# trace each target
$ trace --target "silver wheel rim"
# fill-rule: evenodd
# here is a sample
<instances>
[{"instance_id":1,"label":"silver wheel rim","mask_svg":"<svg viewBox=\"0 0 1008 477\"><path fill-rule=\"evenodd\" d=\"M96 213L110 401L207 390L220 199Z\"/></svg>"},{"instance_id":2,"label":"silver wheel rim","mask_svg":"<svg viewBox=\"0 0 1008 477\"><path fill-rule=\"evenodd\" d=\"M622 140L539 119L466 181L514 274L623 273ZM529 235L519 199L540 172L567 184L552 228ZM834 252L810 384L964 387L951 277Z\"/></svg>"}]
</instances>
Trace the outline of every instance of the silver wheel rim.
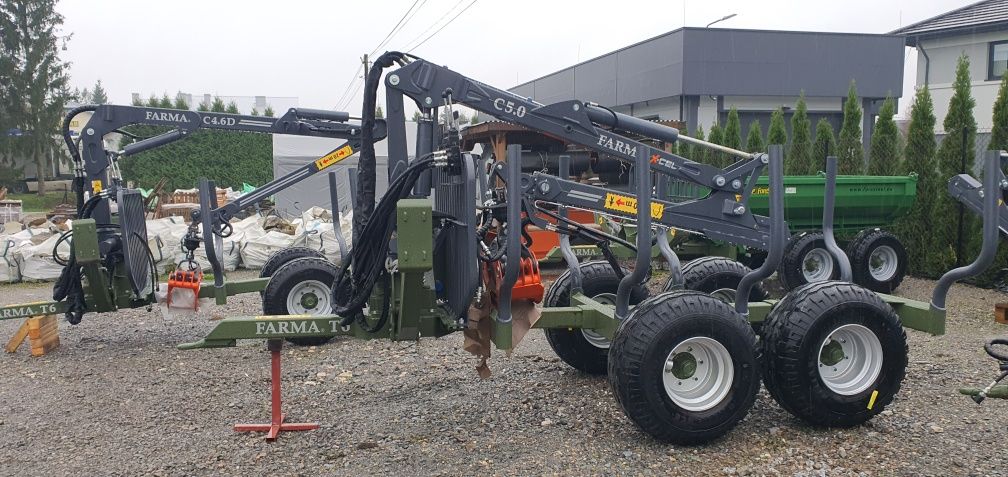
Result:
<instances>
[{"instance_id":1,"label":"silver wheel rim","mask_svg":"<svg viewBox=\"0 0 1008 477\"><path fill-rule=\"evenodd\" d=\"M862 393L873 385L881 372L883 361L883 352L881 344L875 333L866 327L858 324L846 324L835 329L821 344L818 357L818 372L823 383L832 391L838 394L847 396Z\"/></svg>"},{"instance_id":2,"label":"silver wheel rim","mask_svg":"<svg viewBox=\"0 0 1008 477\"><path fill-rule=\"evenodd\" d=\"M697 336L683 340L670 352L664 364L663 381L665 392L676 405L685 410L695 412L703 411L713 408L723 401L731 389L734 375L733 361L727 349L720 342L708 337Z\"/></svg>"},{"instance_id":3,"label":"silver wheel rim","mask_svg":"<svg viewBox=\"0 0 1008 477\"><path fill-rule=\"evenodd\" d=\"M887 281L895 276L898 266L898 256L895 250L890 246L886 245L882 245L873 250L870 255L868 262L870 275L875 280L881 282Z\"/></svg>"},{"instance_id":4,"label":"silver wheel rim","mask_svg":"<svg viewBox=\"0 0 1008 477\"><path fill-rule=\"evenodd\" d=\"M597 348L602 349L608 349L612 342L607 338L591 329L581 328L580 331L588 343ZM590 298L602 304L613 306L615 307L616 295L611 293L601 293Z\"/></svg>"},{"instance_id":5,"label":"silver wheel rim","mask_svg":"<svg viewBox=\"0 0 1008 477\"><path fill-rule=\"evenodd\" d=\"M722 288L713 291L709 294L715 298L726 303L730 304L734 303L736 296L737 290L732 288Z\"/></svg>"},{"instance_id":6,"label":"silver wheel rim","mask_svg":"<svg viewBox=\"0 0 1008 477\"><path fill-rule=\"evenodd\" d=\"M330 287L320 281L314 280L306 280L295 285L288 294L286 303L289 314L316 315L330 314L332 310L330 294Z\"/></svg>"},{"instance_id":7,"label":"silver wheel rim","mask_svg":"<svg viewBox=\"0 0 1008 477\"><path fill-rule=\"evenodd\" d=\"M833 273L833 259L830 253L826 249L820 248L816 248L811 250L803 257L801 266L803 276L808 283L830 280Z\"/></svg>"}]
</instances>

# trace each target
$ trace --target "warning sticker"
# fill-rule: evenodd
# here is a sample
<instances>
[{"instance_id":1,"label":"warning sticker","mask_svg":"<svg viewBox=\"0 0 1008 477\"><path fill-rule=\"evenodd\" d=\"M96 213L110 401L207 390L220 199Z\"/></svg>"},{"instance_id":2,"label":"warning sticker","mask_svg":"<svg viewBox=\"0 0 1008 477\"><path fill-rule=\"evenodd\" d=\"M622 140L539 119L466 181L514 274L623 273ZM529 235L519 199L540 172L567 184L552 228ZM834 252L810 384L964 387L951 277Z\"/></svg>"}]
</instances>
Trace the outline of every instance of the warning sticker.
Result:
<instances>
[{"instance_id":1,"label":"warning sticker","mask_svg":"<svg viewBox=\"0 0 1008 477\"><path fill-rule=\"evenodd\" d=\"M352 155L353 151L352 147L350 145L346 145L326 155L315 161L315 164L318 170L322 170L335 164Z\"/></svg>"},{"instance_id":2,"label":"warning sticker","mask_svg":"<svg viewBox=\"0 0 1008 477\"><path fill-rule=\"evenodd\" d=\"M604 207L608 209L633 214L637 214L637 198L611 193L607 193ZM659 219L663 216L664 204L651 202L651 214L652 218Z\"/></svg>"}]
</instances>

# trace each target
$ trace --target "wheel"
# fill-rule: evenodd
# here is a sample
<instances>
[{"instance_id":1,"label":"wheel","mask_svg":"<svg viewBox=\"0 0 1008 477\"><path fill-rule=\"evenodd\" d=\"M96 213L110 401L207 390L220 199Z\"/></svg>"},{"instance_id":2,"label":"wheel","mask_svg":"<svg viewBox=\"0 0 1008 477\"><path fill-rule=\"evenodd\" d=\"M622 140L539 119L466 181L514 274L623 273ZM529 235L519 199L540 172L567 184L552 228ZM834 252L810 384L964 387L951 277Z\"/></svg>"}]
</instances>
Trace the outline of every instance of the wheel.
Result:
<instances>
[{"instance_id":1,"label":"wheel","mask_svg":"<svg viewBox=\"0 0 1008 477\"><path fill-rule=\"evenodd\" d=\"M745 320L728 304L705 293L682 290L656 295L637 306L620 326L609 351L609 380L618 402L628 417L645 432L660 440L687 445L701 444L724 435L742 420L753 405L759 387L758 360L755 348L756 336Z\"/></svg>"},{"instance_id":2,"label":"wheel","mask_svg":"<svg viewBox=\"0 0 1008 477\"><path fill-rule=\"evenodd\" d=\"M264 264L260 272L260 278L270 277L282 266L290 261L297 259L307 257L326 258L320 251L307 247L295 246L281 249L270 255ZM264 296L264 292L260 292L261 296Z\"/></svg>"},{"instance_id":3,"label":"wheel","mask_svg":"<svg viewBox=\"0 0 1008 477\"><path fill-rule=\"evenodd\" d=\"M761 352L764 358L763 377L765 386L773 398L784 408L797 417L813 425L846 427L863 423L883 410L898 392L905 374L908 350L905 333L898 315L878 295L858 285L844 282L830 281L807 284L789 293L771 311L763 325Z\"/></svg>"},{"instance_id":4,"label":"wheel","mask_svg":"<svg viewBox=\"0 0 1008 477\"><path fill-rule=\"evenodd\" d=\"M710 294L727 302L734 302L737 288L742 277L752 270L743 264L724 257L709 256L693 260L687 263L682 267L682 271L685 289L699 291ZM749 301L763 301L768 295L759 282L750 291ZM671 278L665 285L663 291L672 291L673 284Z\"/></svg>"},{"instance_id":5,"label":"wheel","mask_svg":"<svg viewBox=\"0 0 1008 477\"><path fill-rule=\"evenodd\" d=\"M907 254L903 245L894 234L879 228L862 230L848 245L847 253L851 261L853 281L858 284L876 292L890 294L899 286L905 276L907 265Z\"/></svg>"},{"instance_id":6,"label":"wheel","mask_svg":"<svg viewBox=\"0 0 1008 477\"><path fill-rule=\"evenodd\" d=\"M551 328L544 330L548 342L558 357L571 366L585 373L596 375L604 375L607 371L609 339L589 329L557 329ZM616 295L620 278L607 261L593 261L580 264L583 294L605 304L615 306ZM544 307L553 307L570 306L571 271L567 270L557 278L549 288L544 299ZM647 288L641 285L631 290L630 303L634 306L648 297Z\"/></svg>"},{"instance_id":7,"label":"wheel","mask_svg":"<svg viewBox=\"0 0 1008 477\"><path fill-rule=\"evenodd\" d=\"M331 314L333 309L330 289L337 272L336 266L324 258L306 257L289 261L277 269L272 275L264 291L263 310L264 315L320 315ZM329 341L333 337L312 337L308 338L291 338L287 340L291 343L304 346L320 345Z\"/></svg>"},{"instance_id":8,"label":"wheel","mask_svg":"<svg viewBox=\"0 0 1008 477\"><path fill-rule=\"evenodd\" d=\"M832 255L826 248L824 239L822 234L818 232L804 232L794 237L786 246L778 273L785 290L792 290L807 283L831 280L839 278L839 269Z\"/></svg>"}]
</instances>

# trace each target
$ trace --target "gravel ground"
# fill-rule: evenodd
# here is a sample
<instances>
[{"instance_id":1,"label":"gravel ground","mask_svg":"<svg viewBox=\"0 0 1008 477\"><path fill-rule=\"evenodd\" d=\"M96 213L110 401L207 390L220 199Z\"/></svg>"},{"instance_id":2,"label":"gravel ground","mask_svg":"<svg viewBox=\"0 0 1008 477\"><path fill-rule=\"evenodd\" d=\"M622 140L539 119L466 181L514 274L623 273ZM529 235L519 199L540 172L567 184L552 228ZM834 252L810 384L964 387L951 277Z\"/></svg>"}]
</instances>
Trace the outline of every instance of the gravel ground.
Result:
<instances>
[{"instance_id":1,"label":"gravel ground","mask_svg":"<svg viewBox=\"0 0 1008 477\"><path fill-rule=\"evenodd\" d=\"M316 431L286 434L270 445L258 434L236 434L230 429L234 422L261 422L268 419L268 355L262 342L243 342L235 349L176 351L175 344L198 339L213 326L212 317L258 312L259 295L245 295L189 318L163 319L156 311L132 310L114 314L88 315L80 326L61 325L62 347L46 357L32 359L24 348L14 355L4 355L0 381L0 475L156 475L235 474L252 471L286 474L507 475L559 474L570 475L1008 475L1008 459L1000 448L1007 438L1008 402L991 400L980 406L955 392L959 385L986 385L997 366L981 351L984 339L1007 331L992 322L993 303L1008 300L1003 293L957 285L950 295L948 334L939 338L908 331L911 356L907 377L895 403L870 423L853 429L812 429L788 415L763 390L747 419L725 438L700 448L667 446L640 433L619 410L605 380L579 374L557 359L541 333L534 331L511 357L496 352L489 365L495 374L488 380L477 379L474 359L460 349L460 335L409 343L342 339L318 348L284 348L284 405L290 421L318 420L322 427ZM50 284L0 286L4 303L46 298ZM934 282L908 278L898 294L925 300ZM10 337L18 323L0 321L0 337Z\"/></svg>"}]
</instances>

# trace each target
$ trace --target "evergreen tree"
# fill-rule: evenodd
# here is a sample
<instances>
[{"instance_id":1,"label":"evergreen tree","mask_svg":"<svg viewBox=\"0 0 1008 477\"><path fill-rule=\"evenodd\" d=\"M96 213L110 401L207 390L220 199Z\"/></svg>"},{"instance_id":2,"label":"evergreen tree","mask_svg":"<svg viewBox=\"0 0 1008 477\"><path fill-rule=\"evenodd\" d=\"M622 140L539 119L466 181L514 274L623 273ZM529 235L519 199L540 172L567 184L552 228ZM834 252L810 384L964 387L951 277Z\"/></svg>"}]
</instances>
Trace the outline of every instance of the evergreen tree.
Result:
<instances>
[{"instance_id":1,"label":"evergreen tree","mask_svg":"<svg viewBox=\"0 0 1008 477\"><path fill-rule=\"evenodd\" d=\"M377 105L375 109L375 117L379 119L383 119L384 117L383 108L379 105Z\"/></svg>"},{"instance_id":2,"label":"evergreen tree","mask_svg":"<svg viewBox=\"0 0 1008 477\"><path fill-rule=\"evenodd\" d=\"M478 114L479 113L474 113L471 118L470 123L470 125L475 125L479 123Z\"/></svg>"},{"instance_id":3,"label":"evergreen tree","mask_svg":"<svg viewBox=\"0 0 1008 477\"><path fill-rule=\"evenodd\" d=\"M174 109L185 110L189 110L189 105L186 100L183 93L180 90L176 95L173 107Z\"/></svg>"},{"instance_id":4,"label":"evergreen tree","mask_svg":"<svg viewBox=\"0 0 1008 477\"><path fill-rule=\"evenodd\" d=\"M719 145L724 145L724 135L723 130L719 124L715 122L711 127L707 141ZM709 150L706 157L707 163L716 167L723 168L725 167L725 154L715 150Z\"/></svg>"},{"instance_id":5,"label":"evergreen tree","mask_svg":"<svg viewBox=\"0 0 1008 477\"><path fill-rule=\"evenodd\" d=\"M762 130L759 120L754 120L750 125L747 137L747 142L746 151L752 153L765 152L766 148L764 142Z\"/></svg>"},{"instance_id":6,"label":"evergreen tree","mask_svg":"<svg viewBox=\"0 0 1008 477\"><path fill-rule=\"evenodd\" d=\"M862 136L861 124L862 112L857 93L855 83L852 79L847 98L843 107L843 121L839 137L837 156L838 156L838 174L860 174L864 171Z\"/></svg>"},{"instance_id":7,"label":"evergreen tree","mask_svg":"<svg viewBox=\"0 0 1008 477\"><path fill-rule=\"evenodd\" d=\"M197 111L202 112L206 112L210 111L210 105L203 101L204 102L200 102L197 108Z\"/></svg>"},{"instance_id":8,"label":"evergreen tree","mask_svg":"<svg viewBox=\"0 0 1008 477\"><path fill-rule=\"evenodd\" d=\"M895 175L899 169L898 131L893 118L895 111L895 102L891 97L887 97L879 112L870 146L868 175L882 175L886 176Z\"/></svg>"},{"instance_id":9,"label":"evergreen tree","mask_svg":"<svg viewBox=\"0 0 1008 477\"><path fill-rule=\"evenodd\" d=\"M789 175L814 175L817 171L812 156L811 124L807 114L807 106L803 90L798 100L791 121L791 146L785 164L785 173Z\"/></svg>"},{"instance_id":10,"label":"evergreen tree","mask_svg":"<svg viewBox=\"0 0 1008 477\"><path fill-rule=\"evenodd\" d=\"M695 162L702 163L706 163L708 150L706 147L699 145L690 146L689 159ZM705 134L702 125L698 125L698 127L694 134L694 137L699 140L705 140Z\"/></svg>"},{"instance_id":11,"label":"evergreen tree","mask_svg":"<svg viewBox=\"0 0 1008 477\"><path fill-rule=\"evenodd\" d=\"M816 135L812 153L812 166L814 174L821 170L825 170L825 160L828 155L836 155L836 143L834 131L832 124L825 118L820 118L816 126Z\"/></svg>"},{"instance_id":12,"label":"evergreen tree","mask_svg":"<svg viewBox=\"0 0 1008 477\"><path fill-rule=\"evenodd\" d=\"M251 116L259 116L260 114L257 109L258 108L253 107L250 113Z\"/></svg>"},{"instance_id":13,"label":"evergreen tree","mask_svg":"<svg viewBox=\"0 0 1008 477\"><path fill-rule=\"evenodd\" d=\"M165 92L159 102L159 107L163 108L167 108L169 109L173 107L173 103L171 99L166 92Z\"/></svg>"},{"instance_id":14,"label":"evergreen tree","mask_svg":"<svg viewBox=\"0 0 1008 477\"><path fill-rule=\"evenodd\" d=\"M56 0L2 0L0 4L0 88L0 124L4 129L17 128L30 133L18 137L17 141L5 142L5 148L35 162L37 172L38 192L42 196L46 190L46 176L51 164L50 158L63 156L62 140L59 130L69 89L68 65L59 56L69 37L60 35L64 17L55 10Z\"/></svg>"},{"instance_id":15,"label":"evergreen tree","mask_svg":"<svg viewBox=\"0 0 1008 477\"><path fill-rule=\"evenodd\" d=\"M139 94L137 94L133 97L132 102L132 106L144 106L145 104L143 100L139 97Z\"/></svg>"},{"instance_id":16,"label":"evergreen tree","mask_svg":"<svg viewBox=\"0 0 1008 477\"><path fill-rule=\"evenodd\" d=\"M976 123L973 113L975 101L971 94L971 82L969 70L969 58L964 53L958 59L953 87L953 92L943 124L945 135L938 149L937 160L939 178L944 182L957 174L965 172L971 173L974 167ZM931 272L935 275L956 265L956 251L961 251L966 255L970 250L966 244L959 244L959 215L960 203L947 193L939 193L937 198L932 230L932 234L940 251L932 262ZM978 217L970 212L963 213L962 233L963 241L967 242L972 237L980 237ZM958 258L963 265L971 260L965 256Z\"/></svg>"},{"instance_id":17,"label":"evergreen tree","mask_svg":"<svg viewBox=\"0 0 1008 477\"><path fill-rule=\"evenodd\" d=\"M215 96L210 106L210 112L218 112L222 113L226 111L226 106L222 99L218 96Z\"/></svg>"},{"instance_id":18,"label":"evergreen tree","mask_svg":"<svg viewBox=\"0 0 1008 477\"><path fill-rule=\"evenodd\" d=\"M730 110L728 116L724 131L724 145L731 148L740 150L742 147L741 128L739 116L737 109L733 106Z\"/></svg>"},{"instance_id":19,"label":"evergreen tree","mask_svg":"<svg viewBox=\"0 0 1008 477\"><path fill-rule=\"evenodd\" d=\"M412 118L412 121L417 122L419 122L421 118L421 113L418 111L414 111Z\"/></svg>"},{"instance_id":20,"label":"evergreen tree","mask_svg":"<svg viewBox=\"0 0 1008 477\"><path fill-rule=\"evenodd\" d=\"M235 101L230 101L227 105L225 112L231 114L240 114L240 112L237 106Z\"/></svg>"},{"instance_id":21,"label":"evergreen tree","mask_svg":"<svg viewBox=\"0 0 1008 477\"><path fill-rule=\"evenodd\" d=\"M776 144L783 145L787 145L787 133L782 109L779 108L771 114L771 120L767 140L767 146Z\"/></svg>"},{"instance_id":22,"label":"evergreen tree","mask_svg":"<svg viewBox=\"0 0 1008 477\"><path fill-rule=\"evenodd\" d=\"M152 93L150 97L148 99L145 106L155 108L160 107L160 100Z\"/></svg>"},{"instance_id":23,"label":"evergreen tree","mask_svg":"<svg viewBox=\"0 0 1008 477\"><path fill-rule=\"evenodd\" d=\"M102 83L100 79L98 79L91 93L91 97L90 102L93 104L108 104L108 99L106 90L103 88Z\"/></svg>"},{"instance_id":24,"label":"evergreen tree","mask_svg":"<svg viewBox=\"0 0 1008 477\"><path fill-rule=\"evenodd\" d=\"M935 157L936 142L934 129L936 121L933 111L933 104L928 88L924 86L917 89L911 108L902 174L918 174L916 199L913 207L897 224L897 229L906 249L908 258L908 273L919 276L933 277L929 270L928 263L935 251L934 242L931 237L934 220L933 214L935 201L941 190L943 181L937 176Z\"/></svg>"},{"instance_id":25,"label":"evergreen tree","mask_svg":"<svg viewBox=\"0 0 1008 477\"><path fill-rule=\"evenodd\" d=\"M991 140L987 150L1008 150L1008 74L1003 76L993 108L993 126L991 132ZM1004 240L999 240L998 252L994 264L986 271L975 278L978 285L985 286L995 285L995 281L1003 277L1003 272L1008 266L1008 247ZM974 248L974 254L978 253L983 237L977 239Z\"/></svg>"},{"instance_id":26,"label":"evergreen tree","mask_svg":"<svg viewBox=\"0 0 1008 477\"><path fill-rule=\"evenodd\" d=\"M275 116L274 111L271 106L267 105L264 111L263 115L266 117L273 117Z\"/></svg>"}]
</instances>

